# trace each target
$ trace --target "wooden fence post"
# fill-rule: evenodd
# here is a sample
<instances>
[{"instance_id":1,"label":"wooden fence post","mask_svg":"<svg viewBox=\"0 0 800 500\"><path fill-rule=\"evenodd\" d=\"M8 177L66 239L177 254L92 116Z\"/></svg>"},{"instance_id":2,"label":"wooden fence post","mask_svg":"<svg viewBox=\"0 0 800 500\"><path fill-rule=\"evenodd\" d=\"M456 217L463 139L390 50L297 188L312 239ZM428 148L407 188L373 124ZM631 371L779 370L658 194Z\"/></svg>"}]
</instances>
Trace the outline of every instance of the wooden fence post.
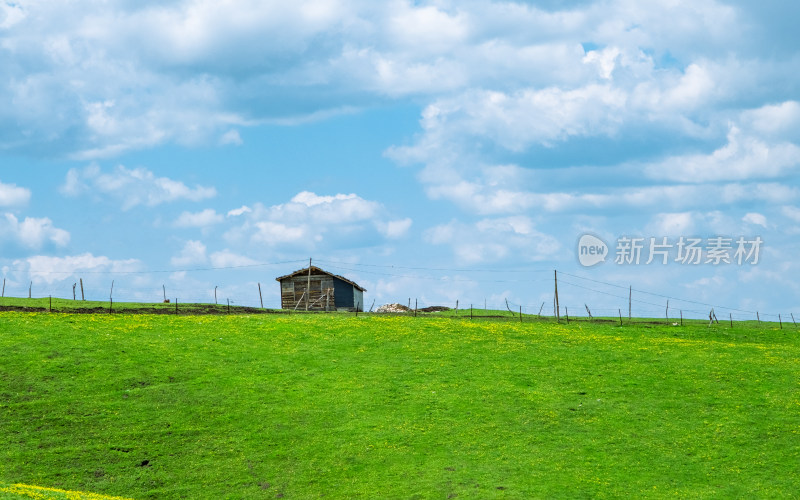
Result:
<instances>
[{"instance_id":1,"label":"wooden fence post","mask_svg":"<svg viewBox=\"0 0 800 500\"><path fill-rule=\"evenodd\" d=\"M414 317L418 316L417 315L418 303L418 299L415 299Z\"/></svg>"},{"instance_id":2,"label":"wooden fence post","mask_svg":"<svg viewBox=\"0 0 800 500\"><path fill-rule=\"evenodd\" d=\"M306 289L308 292L306 300L306 305L305 309L307 312L309 308L310 298L310 286L311 276L312 260L310 257L309 262L309 266L307 282L307 287Z\"/></svg>"},{"instance_id":3,"label":"wooden fence post","mask_svg":"<svg viewBox=\"0 0 800 500\"><path fill-rule=\"evenodd\" d=\"M779 318L780 329L782 329L782 321L781 316L782 315L778 314Z\"/></svg>"},{"instance_id":4,"label":"wooden fence post","mask_svg":"<svg viewBox=\"0 0 800 500\"><path fill-rule=\"evenodd\" d=\"M554 270L554 292L555 300L556 312L556 316L557 322L559 319L560 309L559 305L559 301L557 285L557 270Z\"/></svg>"},{"instance_id":5,"label":"wooden fence post","mask_svg":"<svg viewBox=\"0 0 800 500\"><path fill-rule=\"evenodd\" d=\"M84 288L82 280L82 278L79 278L81 291L82 297L82 301L85 301Z\"/></svg>"},{"instance_id":6,"label":"wooden fence post","mask_svg":"<svg viewBox=\"0 0 800 500\"><path fill-rule=\"evenodd\" d=\"M757 312L757 318L758 324L760 327L760 316L758 310Z\"/></svg>"},{"instance_id":7,"label":"wooden fence post","mask_svg":"<svg viewBox=\"0 0 800 500\"><path fill-rule=\"evenodd\" d=\"M733 326L732 317L732 313L729 312L730 325L732 329Z\"/></svg>"},{"instance_id":8,"label":"wooden fence post","mask_svg":"<svg viewBox=\"0 0 800 500\"><path fill-rule=\"evenodd\" d=\"M543 302L541 306L538 314L537 315L540 319L541 317L541 312L543 308L543 307L545 304L545 302Z\"/></svg>"},{"instance_id":9,"label":"wooden fence post","mask_svg":"<svg viewBox=\"0 0 800 500\"><path fill-rule=\"evenodd\" d=\"M523 321L522 316L522 309L521 304L519 308L520 322L522 322Z\"/></svg>"},{"instance_id":10,"label":"wooden fence post","mask_svg":"<svg viewBox=\"0 0 800 500\"><path fill-rule=\"evenodd\" d=\"M31 280L29 287L29 297L27 298L31 299L32 297L32 282Z\"/></svg>"},{"instance_id":11,"label":"wooden fence post","mask_svg":"<svg viewBox=\"0 0 800 500\"><path fill-rule=\"evenodd\" d=\"M621 312L621 308L618 309L619 314L620 326L624 325L623 324L622 321Z\"/></svg>"},{"instance_id":12,"label":"wooden fence post","mask_svg":"<svg viewBox=\"0 0 800 500\"><path fill-rule=\"evenodd\" d=\"M569 325L569 319L568 310L568 306L565 306L565 316L567 325Z\"/></svg>"},{"instance_id":13,"label":"wooden fence post","mask_svg":"<svg viewBox=\"0 0 800 500\"><path fill-rule=\"evenodd\" d=\"M49 298L49 312L52 313L52 295L50 295Z\"/></svg>"},{"instance_id":14,"label":"wooden fence post","mask_svg":"<svg viewBox=\"0 0 800 500\"><path fill-rule=\"evenodd\" d=\"M227 300L227 314L230 314L230 301L228 297Z\"/></svg>"},{"instance_id":15,"label":"wooden fence post","mask_svg":"<svg viewBox=\"0 0 800 500\"><path fill-rule=\"evenodd\" d=\"M176 298L175 301L175 314L178 315L178 298Z\"/></svg>"},{"instance_id":16,"label":"wooden fence post","mask_svg":"<svg viewBox=\"0 0 800 500\"><path fill-rule=\"evenodd\" d=\"M792 318L792 320L795 326L797 326L795 320L793 316L793 313L790 313Z\"/></svg>"},{"instance_id":17,"label":"wooden fence post","mask_svg":"<svg viewBox=\"0 0 800 500\"><path fill-rule=\"evenodd\" d=\"M683 326L683 323L682 310L680 310L680 326Z\"/></svg>"},{"instance_id":18,"label":"wooden fence post","mask_svg":"<svg viewBox=\"0 0 800 500\"><path fill-rule=\"evenodd\" d=\"M4 292L6 281L5 277L3 280L2 292L2 296L4 299Z\"/></svg>"},{"instance_id":19,"label":"wooden fence post","mask_svg":"<svg viewBox=\"0 0 800 500\"><path fill-rule=\"evenodd\" d=\"M258 283L259 296L260 300L261 307L262 309L264 308L263 303L262 293L261 290L260 283ZM327 306L326 309L327 311Z\"/></svg>"}]
</instances>

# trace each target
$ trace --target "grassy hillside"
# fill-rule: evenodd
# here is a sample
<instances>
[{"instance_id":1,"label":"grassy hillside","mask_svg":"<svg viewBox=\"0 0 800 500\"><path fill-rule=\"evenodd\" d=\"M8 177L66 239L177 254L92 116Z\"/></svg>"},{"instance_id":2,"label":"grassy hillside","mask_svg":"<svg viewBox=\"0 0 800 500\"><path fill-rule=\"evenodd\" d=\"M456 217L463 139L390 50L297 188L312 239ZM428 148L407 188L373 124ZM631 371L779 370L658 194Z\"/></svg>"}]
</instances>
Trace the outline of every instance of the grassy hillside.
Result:
<instances>
[{"instance_id":1,"label":"grassy hillside","mask_svg":"<svg viewBox=\"0 0 800 500\"><path fill-rule=\"evenodd\" d=\"M797 329L696 324L679 327L663 325L563 324L436 317L384 317L372 315L253 315L249 316L85 315L2 312L0 324L0 483L20 483L138 498L464 498L599 497L791 497L800 487L796 467L800 460L800 348Z\"/></svg>"}]
</instances>

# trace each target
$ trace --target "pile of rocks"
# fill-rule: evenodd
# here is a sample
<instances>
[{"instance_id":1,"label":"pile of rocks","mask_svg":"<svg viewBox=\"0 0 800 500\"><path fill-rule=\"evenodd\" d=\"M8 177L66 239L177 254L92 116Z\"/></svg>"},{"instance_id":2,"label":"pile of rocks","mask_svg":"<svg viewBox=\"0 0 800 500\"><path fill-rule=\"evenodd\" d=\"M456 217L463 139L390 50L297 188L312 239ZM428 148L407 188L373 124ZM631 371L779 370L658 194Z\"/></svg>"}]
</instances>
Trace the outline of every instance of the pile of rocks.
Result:
<instances>
[{"instance_id":1,"label":"pile of rocks","mask_svg":"<svg viewBox=\"0 0 800 500\"><path fill-rule=\"evenodd\" d=\"M407 306L397 303L392 304L387 304L379 306L376 311L378 313L399 313L408 312L411 310Z\"/></svg>"},{"instance_id":2,"label":"pile of rocks","mask_svg":"<svg viewBox=\"0 0 800 500\"><path fill-rule=\"evenodd\" d=\"M419 311L424 312L436 312L449 311L451 308L443 306L431 306L419 309Z\"/></svg>"}]
</instances>

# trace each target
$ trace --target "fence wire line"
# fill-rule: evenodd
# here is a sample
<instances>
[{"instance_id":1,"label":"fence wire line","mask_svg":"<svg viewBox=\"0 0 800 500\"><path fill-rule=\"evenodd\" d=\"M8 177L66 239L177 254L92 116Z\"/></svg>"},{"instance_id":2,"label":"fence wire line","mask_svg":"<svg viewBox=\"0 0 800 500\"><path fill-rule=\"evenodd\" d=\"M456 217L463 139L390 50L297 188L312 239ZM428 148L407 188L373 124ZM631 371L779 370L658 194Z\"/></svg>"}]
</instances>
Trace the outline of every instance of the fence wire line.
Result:
<instances>
[{"instance_id":1,"label":"fence wire line","mask_svg":"<svg viewBox=\"0 0 800 500\"><path fill-rule=\"evenodd\" d=\"M621 299L628 300L628 297L612 294L591 288L564 281L563 280L558 283L562 283L596 293ZM651 309L652 311L665 310L665 304L658 304L630 297L630 301L635 303L649 305L659 309ZM700 314L704 314L708 311L703 311L694 309L678 308L673 307L672 309L678 309L685 312L690 312ZM605 308L598 308L597 310L615 311L616 313L617 309ZM721 305L719 309L724 309ZM640 312L643 309L639 308ZM679 301L681 299L674 299Z\"/></svg>"},{"instance_id":2,"label":"fence wire line","mask_svg":"<svg viewBox=\"0 0 800 500\"><path fill-rule=\"evenodd\" d=\"M466 272L483 272L502 273L509 272L520 273L524 272L543 273L552 273L553 269L469 269L447 268L414 267L380 264L370 264L356 263L323 259L317 259L316 262L336 264L342 264L361 267L378 267L396 269L418 270L431 271Z\"/></svg>"},{"instance_id":3,"label":"fence wire line","mask_svg":"<svg viewBox=\"0 0 800 500\"><path fill-rule=\"evenodd\" d=\"M556 272L560 275L614 288L688 304L694 304L729 312L729 317L747 315L779 318L780 314L747 310L667 295L551 269L467 269L436 267L404 266L380 264L365 264L317 258L313 263L320 263L334 269L387 277L446 282L513 283L540 283L553 281L548 277L538 277L534 279L503 280L479 278L452 278L421 273L411 274L391 273L393 269L402 270L439 272L537 274ZM98 271L83 270L63 271L39 271L31 269L11 269L6 271L44 275L48 274L61 275L138 275L229 270L305 263L305 259L271 262L263 262L244 265L144 271L116 271L112 270ZM164 291L154 287L135 289L118 284L114 291L115 297L127 297L143 301L152 296L160 297ZM37 284L39 298L58 295L71 299L72 287L66 282L57 286L47 285L47 295L41 295L41 284ZM558 283L616 299L625 300L629 297L568 281L561 278ZM490 304L496 310L504 310L510 306L525 311L538 311L543 308L538 304L521 304L508 301L498 304ZM169 287L168 299L181 299L181 295L191 294L198 295L198 289ZM664 310L664 305L630 297L631 302L655 308L651 309L637 307L637 312ZM11 298L14 290L23 289L24 293L17 296L23 298L27 296L28 286L6 287L5 294ZM675 303L672 308L705 316L709 311L678 307ZM256 297L255 301L251 298L234 300L239 303L252 303L260 300ZM230 297L221 285L219 292L221 297ZM617 311L617 309L598 307L596 311ZM572 307L580 311L580 306L567 305L562 302L561 307ZM442 303L434 304L423 303L423 308ZM233 289L239 289L244 285L233 285ZM91 288L95 292L101 288L95 286ZM203 295L210 296L211 290ZM383 269L388 272L382 272L376 269Z\"/></svg>"},{"instance_id":4,"label":"fence wire line","mask_svg":"<svg viewBox=\"0 0 800 500\"><path fill-rule=\"evenodd\" d=\"M547 279L532 280L530 279L518 280L495 280L483 279L461 278L454 278L399 274L368 271L336 265L327 265L328 268L333 269L357 272L374 275L401 278L409 278L423 280L427 280L449 282L474 282L497 283L521 283L544 282L551 281ZM447 270L453 272L468 272L464 270ZM430 269L433 270L445 270L443 269ZM505 272L513 272L511 271L502 271Z\"/></svg>"},{"instance_id":5,"label":"fence wire line","mask_svg":"<svg viewBox=\"0 0 800 500\"><path fill-rule=\"evenodd\" d=\"M344 264L348 266L354 266L375 267L391 269L427 270L432 271L513 273L517 274L526 273L549 273L555 271L560 274L574 278L621 289L689 304L700 305L732 312L755 315L763 314L763 315L778 318L779 314L746 310L666 295L608 282L589 278L557 270L533 269L508 269L504 270L492 269L473 270L442 268L408 267L391 265L363 264L353 263L323 259L318 259L317 262L335 264L330 267L348 271L402 278L407 278L454 282L518 283L550 282L550 278L531 280L500 280L478 279L446 279L438 277L371 272L351 267L336 266L336 264ZM629 298L567 282L566 284L611 297L627 300ZM658 307L665 306L635 298L631 298L632 302ZM677 308L684 311L699 314L706 314L707 311L685 308ZM534 305L523 306L530 308Z\"/></svg>"},{"instance_id":6,"label":"fence wire line","mask_svg":"<svg viewBox=\"0 0 800 500\"><path fill-rule=\"evenodd\" d=\"M727 311L751 314L761 314L757 311L751 311L719 305L701 302L689 299L684 299L638 289L628 286L628 287L612 283L579 276L560 271L559 274L596 283L644 294L682 302L710 307L716 309L723 309ZM626 298L604 292L593 290L591 291L620 298ZM657 306L658 304L647 303ZM638 301L644 303L648 302ZM778 314L773 315L777 317Z\"/></svg>"}]
</instances>

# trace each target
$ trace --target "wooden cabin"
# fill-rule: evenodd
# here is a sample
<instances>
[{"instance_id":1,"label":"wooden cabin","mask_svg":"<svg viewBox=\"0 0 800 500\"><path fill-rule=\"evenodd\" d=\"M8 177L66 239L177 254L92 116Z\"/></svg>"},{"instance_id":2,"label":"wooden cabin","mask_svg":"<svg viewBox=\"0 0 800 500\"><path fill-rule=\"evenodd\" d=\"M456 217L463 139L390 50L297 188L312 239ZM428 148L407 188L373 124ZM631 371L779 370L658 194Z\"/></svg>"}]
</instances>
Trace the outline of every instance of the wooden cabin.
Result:
<instances>
[{"instance_id":1,"label":"wooden cabin","mask_svg":"<svg viewBox=\"0 0 800 500\"><path fill-rule=\"evenodd\" d=\"M315 266L311 266L277 278L281 288L281 309L325 311L357 311L362 312L364 309L363 294L366 290L354 282L342 277L323 270Z\"/></svg>"}]
</instances>

